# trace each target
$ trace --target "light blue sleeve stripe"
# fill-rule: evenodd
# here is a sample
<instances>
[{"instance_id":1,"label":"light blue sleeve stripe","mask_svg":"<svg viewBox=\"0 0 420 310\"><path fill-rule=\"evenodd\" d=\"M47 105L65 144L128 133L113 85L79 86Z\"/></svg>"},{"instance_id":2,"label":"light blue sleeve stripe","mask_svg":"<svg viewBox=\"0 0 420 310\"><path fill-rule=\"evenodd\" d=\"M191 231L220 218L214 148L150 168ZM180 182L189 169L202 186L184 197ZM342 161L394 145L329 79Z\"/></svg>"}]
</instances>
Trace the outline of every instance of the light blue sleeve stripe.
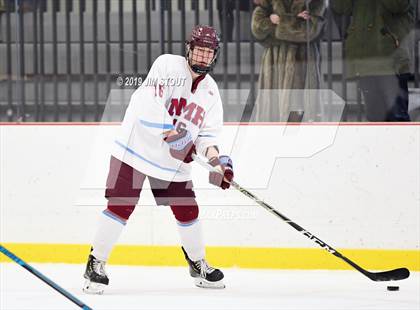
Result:
<instances>
[{"instance_id":1,"label":"light blue sleeve stripe","mask_svg":"<svg viewBox=\"0 0 420 310\"><path fill-rule=\"evenodd\" d=\"M145 158L127 146L120 142L116 140L115 143L124 149L129 153L138 158L144 161L153 166L165 171L176 172L179 170L175 169L174 169L163 167Z\"/></svg>"},{"instance_id":2,"label":"light blue sleeve stripe","mask_svg":"<svg viewBox=\"0 0 420 310\"><path fill-rule=\"evenodd\" d=\"M149 122L141 119L139 120L141 124L147 127L162 129L167 129L167 130L176 128L171 124L164 124Z\"/></svg>"}]
</instances>

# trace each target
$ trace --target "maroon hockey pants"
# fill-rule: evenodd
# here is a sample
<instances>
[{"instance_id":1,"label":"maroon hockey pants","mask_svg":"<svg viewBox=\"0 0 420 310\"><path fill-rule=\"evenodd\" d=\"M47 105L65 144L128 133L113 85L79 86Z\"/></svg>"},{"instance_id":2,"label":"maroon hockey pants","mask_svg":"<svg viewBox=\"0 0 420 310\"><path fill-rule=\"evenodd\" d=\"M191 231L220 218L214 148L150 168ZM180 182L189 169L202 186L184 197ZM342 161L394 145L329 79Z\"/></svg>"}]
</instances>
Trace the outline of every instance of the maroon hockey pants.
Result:
<instances>
[{"instance_id":1,"label":"maroon hockey pants","mask_svg":"<svg viewBox=\"0 0 420 310\"><path fill-rule=\"evenodd\" d=\"M111 157L110 166L106 187L105 196L108 200L107 209L120 218L127 221L134 210L139 199L143 184L146 176L118 159ZM165 181L148 176L148 177L155 200L158 205L169 205L176 219L180 222L189 222L195 220L198 216L199 211L191 181L183 182L173 182Z\"/></svg>"}]
</instances>

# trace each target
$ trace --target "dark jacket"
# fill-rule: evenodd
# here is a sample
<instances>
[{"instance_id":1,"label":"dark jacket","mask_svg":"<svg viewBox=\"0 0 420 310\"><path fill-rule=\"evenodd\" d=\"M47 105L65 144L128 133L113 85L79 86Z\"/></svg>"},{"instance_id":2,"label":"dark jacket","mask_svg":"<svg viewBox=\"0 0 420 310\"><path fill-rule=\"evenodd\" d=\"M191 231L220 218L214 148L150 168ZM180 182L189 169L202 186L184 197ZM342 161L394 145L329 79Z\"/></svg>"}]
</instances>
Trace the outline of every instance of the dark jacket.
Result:
<instances>
[{"instance_id":1,"label":"dark jacket","mask_svg":"<svg viewBox=\"0 0 420 310\"><path fill-rule=\"evenodd\" d=\"M412 72L413 66L412 61L413 57L415 6L416 0L331 0L331 7L337 14L352 15L352 21L347 30L347 35L345 44L347 69L347 76L350 78L361 76L390 75L407 73Z\"/></svg>"}]
</instances>

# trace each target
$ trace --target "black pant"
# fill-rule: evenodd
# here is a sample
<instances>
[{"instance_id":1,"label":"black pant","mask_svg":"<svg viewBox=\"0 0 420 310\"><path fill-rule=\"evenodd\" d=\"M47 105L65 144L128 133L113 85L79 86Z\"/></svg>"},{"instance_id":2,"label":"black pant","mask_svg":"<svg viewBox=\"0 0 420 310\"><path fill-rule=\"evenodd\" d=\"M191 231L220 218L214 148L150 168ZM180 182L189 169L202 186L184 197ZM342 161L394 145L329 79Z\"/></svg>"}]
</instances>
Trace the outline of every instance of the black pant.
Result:
<instances>
[{"instance_id":1,"label":"black pant","mask_svg":"<svg viewBox=\"0 0 420 310\"><path fill-rule=\"evenodd\" d=\"M364 97L366 109L366 116L368 121L376 122L385 121L411 121L408 112L408 81L411 74L404 74L400 75L376 76L360 77L359 84Z\"/></svg>"},{"instance_id":2,"label":"black pant","mask_svg":"<svg viewBox=\"0 0 420 310\"><path fill-rule=\"evenodd\" d=\"M233 32L235 24L235 14L234 10L236 10L236 0L217 0L217 6L220 26L222 38L222 40L225 35L227 41L233 41ZM246 12L252 12L253 8L249 0L239 0L239 10ZM224 20L226 20L226 29L224 29ZM226 10L225 12L224 7Z\"/></svg>"},{"instance_id":3,"label":"black pant","mask_svg":"<svg viewBox=\"0 0 420 310\"><path fill-rule=\"evenodd\" d=\"M224 37L226 36L226 41L232 41L233 37L234 22L234 13L235 5L234 1L229 0L218 0L217 5L220 25L221 33L222 40L225 40ZM226 12L224 9L223 2L225 1L226 3ZM226 30L224 27L224 22L226 19Z\"/></svg>"}]
</instances>

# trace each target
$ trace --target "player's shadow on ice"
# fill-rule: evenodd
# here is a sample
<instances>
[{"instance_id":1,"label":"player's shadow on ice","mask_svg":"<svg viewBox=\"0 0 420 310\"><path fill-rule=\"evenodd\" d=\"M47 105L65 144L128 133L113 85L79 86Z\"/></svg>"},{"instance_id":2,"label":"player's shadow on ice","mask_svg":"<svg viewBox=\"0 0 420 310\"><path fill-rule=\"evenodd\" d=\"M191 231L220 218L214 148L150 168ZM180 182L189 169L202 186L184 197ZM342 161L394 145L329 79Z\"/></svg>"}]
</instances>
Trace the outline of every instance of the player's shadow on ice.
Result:
<instances>
[{"instance_id":1,"label":"player's shadow on ice","mask_svg":"<svg viewBox=\"0 0 420 310\"><path fill-rule=\"evenodd\" d=\"M143 288L131 289L122 288L114 289L108 289L104 292L103 296L131 296L129 295L138 296L147 296L152 297L159 296L172 297L176 297L196 295L213 295L219 292L221 293L227 289L203 289L196 287L173 288L168 286L167 288L153 289L141 289Z\"/></svg>"}]
</instances>

